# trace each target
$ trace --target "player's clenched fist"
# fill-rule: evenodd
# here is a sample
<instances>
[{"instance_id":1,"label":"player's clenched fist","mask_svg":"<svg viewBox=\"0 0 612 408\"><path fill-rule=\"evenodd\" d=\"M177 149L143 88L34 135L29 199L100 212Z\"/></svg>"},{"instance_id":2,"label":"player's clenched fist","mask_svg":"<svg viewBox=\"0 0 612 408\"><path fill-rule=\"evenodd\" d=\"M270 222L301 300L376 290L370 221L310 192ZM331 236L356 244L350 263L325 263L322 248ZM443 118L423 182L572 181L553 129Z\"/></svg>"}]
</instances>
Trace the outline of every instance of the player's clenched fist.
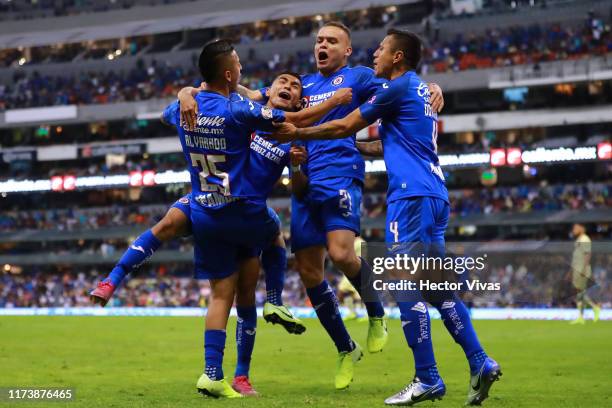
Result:
<instances>
[{"instance_id":1,"label":"player's clenched fist","mask_svg":"<svg viewBox=\"0 0 612 408\"><path fill-rule=\"evenodd\" d=\"M273 139L281 143L285 143L297 140L297 127L291 123L287 122L283 122L281 123L274 123L274 127L277 129L270 135L270 139Z\"/></svg>"},{"instance_id":2,"label":"player's clenched fist","mask_svg":"<svg viewBox=\"0 0 612 408\"><path fill-rule=\"evenodd\" d=\"M290 151L290 161L292 166L297 166L303 164L307 161L307 152L304 146L291 146Z\"/></svg>"},{"instance_id":3,"label":"player's clenched fist","mask_svg":"<svg viewBox=\"0 0 612 408\"><path fill-rule=\"evenodd\" d=\"M352 100L352 88L339 88L334 94L332 98L336 101L338 105L350 104Z\"/></svg>"}]
</instances>

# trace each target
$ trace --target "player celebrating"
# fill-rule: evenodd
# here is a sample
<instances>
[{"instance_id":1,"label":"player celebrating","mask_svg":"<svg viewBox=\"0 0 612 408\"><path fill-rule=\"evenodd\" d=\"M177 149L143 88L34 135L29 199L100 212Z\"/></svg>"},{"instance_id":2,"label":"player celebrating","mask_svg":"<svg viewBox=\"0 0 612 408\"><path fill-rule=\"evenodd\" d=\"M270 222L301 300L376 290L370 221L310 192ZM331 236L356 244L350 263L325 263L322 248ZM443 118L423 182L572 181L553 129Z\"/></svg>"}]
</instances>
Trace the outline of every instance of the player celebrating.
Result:
<instances>
[{"instance_id":1,"label":"player celebrating","mask_svg":"<svg viewBox=\"0 0 612 408\"><path fill-rule=\"evenodd\" d=\"M127 273L133 271L157 250L162 243L175 238L192 234L191 227L190 193L176 201L161 220L153 227L144 233L133 242L108 277L101 281L91 295L94 302L105 305ZM306 158L304 148L285 144L276 145L258 136L254 136L251 142L251 155L249 165L249 173L254 175L255 190L265 200L269 195L284 169L290 163L294 167L304 163ZM261 257L266 279L266 302L264 306L264 320L281 324L290 333L301 334L305 329L303 323L292 314L289 309L282 305L282 291L286 266L286 251L284 241L279 233L273 245L262 251ZM256 395L249 381L249 372L251 356L255 339L256 317L255 302L237 306L239 322L237 328L238 362L232 387L243 395ZM298 75L290 72L284 72L277 76L270 89L270 96L267 106L288 111L297 111L301 103L301 83ZM196 123L193 119L197 106L194 97L202 88L185 88L178 93L182 117L189 128L195 128ZM352 99L350 89L336 94L323 105L303 111L304 118L309 118L313 110L321 113L339 104L348 102ZM307 180L299 180L301 173L292 174L294 187L307 184ZM272 209L268 209L271 215L280 226L280 221Z\"/></svg>"},{"instance_id":2,"label":"player celebrating","mask_svg":"<svg viewBox=\"0 0 612 408\"><path fill-rule=\"evenodd\" d=\"M354 248L355 236L360 234L360 207L365 164L356 147L354 133L347 133L342 139L322 141L315 140L307 142L308 161L303 170L310 180L306 196L301 200L293 194L291 221L292 250L295 254L299 273L318 318L335 344L339 354L335 382L336 390L348 387L353 378L354 365L362 356L361 348L349 335L339 313L337 296L324 278L324 262L326 249L332 261L349 279L357 291L363 296L361 275L370 275L369 267L365 261L356 255ZM318 31L314 51L318 72L302 76L304 106L315 106L330 97L340 88L349 87L353 89L353 103L336 108L318 122L322 123L344 117L368 99L376 90L379 82L370 68L347 66L348 59L352 52L350 31L344 24L337 22L328 22ZM365 302L369 320L367 348L370 353L380 352L385 345L388 337L383 307L380 301ZM262 91L254 91L243 88L239 91L251 98L262 98ZM441 93L436 92L437 104L441 103Z\"/></svg>"},{"instance_id":3,"label":"player celebrating","mask_svg":"<svg viewBox=\"0 0 612 408\"><path fill-rule=\"evenodd\" d=\"M164 112L165 120L177 127L182 148L187 161L192 183L191 217L194 245L196 278L210 280L212 292L206 317L205 346L206 369L197 382L199 392L217 397L235 398L242 396L232 389L224 378L222 367L227 321L237 288L255 288L248 285L256 281L257 268L249 268L256 260L256 248L267 247L279 233L278 226L268 212L265 201L255 190L251 175L248 170L251 135L255 130L272 130L272 122L290 121L303 124L315 120L320 111L316 109L299 112L285 112L242 99L231 101L230 96L236 89L240 76L241 67L237 53L227 40L215 40L205 45L199 59L200 72L206 82L205 89L196 96L199 114L194 129L185 123L180 125L179 102L172 103Z\"/></svg>"},{"instance_id":4,"label":"player celebrating","mask_svg":"<svg viewBox=\"0 0 612 408\"><path fill-rule=\"evenodd\" d=\"M572 228L572 235L575 239L574 250L572 256L571 269L572 283L577 292L576 302L579 313L579 317L569 324L585 324L584 315L585 303L589 305L593 310L594 317L593 322L599 321L600 307L591 299L587 293L587 287L589 282L592 278L591 263L591 240L586 233L585 225L576 223Z\"/></svg>"},{"instance_id":5,"label":"player celebrating","mask_svg":"<svg viewBox=\"0 0 612 408\"><path fill-rule=\"evenodd\" d=\"M413 33L391 29L374 54L375 75L387 79L376 94L346 117L306 129L300 129L288 124L279 124L279 131L274 136L281 140L314 140L342 138L352 134L378 119L382 120L379 130L381 140L370 146L369 153L383 153L389 177L386 243L417 243L432 250L443 251L444 237L449 215L449 200L437 154L437 115L431 107L429 89L414 72L421 58L422 41ZM398 301L404 333L414 357L416 372L414 379L406 388L385 400L388 405L412 405L422 401L439 399L445 394L445 386L438 372L433 352L428 311L424 302L412 302ZM500 366L485 354L478 340L465 305L452 293L447 293L442 301L430 301L440 312L445 325L457 343L461 345L468 359L472 376L466 404L478 405L487 397L491 385L501 375Z\"/></svg>"}]
</instances>

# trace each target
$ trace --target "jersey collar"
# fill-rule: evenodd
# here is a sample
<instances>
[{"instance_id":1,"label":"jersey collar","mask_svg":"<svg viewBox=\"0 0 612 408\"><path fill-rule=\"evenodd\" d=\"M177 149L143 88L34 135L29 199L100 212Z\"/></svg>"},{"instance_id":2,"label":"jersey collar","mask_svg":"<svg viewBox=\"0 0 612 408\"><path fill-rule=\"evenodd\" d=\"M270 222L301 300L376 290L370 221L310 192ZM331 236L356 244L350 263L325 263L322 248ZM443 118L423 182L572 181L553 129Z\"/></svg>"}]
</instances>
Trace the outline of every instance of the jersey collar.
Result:
<instances>
[{"instance_id":1,"label":"jersey collar","mask_svg":"<svg viewBox=\"0 0 612 408\"><path fill-rule=\"evenodd\" d=\"M348 65L345 65L343 66L333 73L328 75L329 76L325 76L319 71L316 73L322 78L330 78L344 71L348 68Z\"/></svg>"}]
</instances>

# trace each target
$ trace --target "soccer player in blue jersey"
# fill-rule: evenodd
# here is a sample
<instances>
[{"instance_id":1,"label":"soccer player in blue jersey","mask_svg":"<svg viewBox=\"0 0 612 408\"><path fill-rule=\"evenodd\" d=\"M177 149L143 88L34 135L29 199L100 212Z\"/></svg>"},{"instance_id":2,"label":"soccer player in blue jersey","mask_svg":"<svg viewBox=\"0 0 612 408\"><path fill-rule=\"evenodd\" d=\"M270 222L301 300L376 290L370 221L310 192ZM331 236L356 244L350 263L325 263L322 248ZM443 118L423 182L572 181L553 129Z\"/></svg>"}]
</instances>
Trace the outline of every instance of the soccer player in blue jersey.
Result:
<instances>
[{"instance_id":1,"label":"soccer player in blue jersey","mask_svg":"<svg viewBox=\"0 0 612 408\"><path fill-rule=\"evenodd\" d=\"M191 193L175 201L164 217L157 224L137 238L123 255L108 277L101 281L91 295L95 303L106 304L117 287L128 273L135 270L165 242L175 238L192 234L190 201ZM254 176L253 181L256 192L265 200L269 195L285 168L291 164L294 168L305 162L305 149L291 144L277 144L254 134L250 145L251 153L248 172ZM265 273L267 298L264 308L264 320L281 324L290 333L301 334L306 328L282 303L282 291L286 266L286 252L284 240L279 233L272 245L261 251L261 262ZM256 312L254 298L242 299L245 295L238 293L238 305L237 309L239 321L236 334L238 350L238 360L232 387L243 395L256 395L249 379L249 371L256 330ZM288 111L297 111L301 105L301 84L299 75L289 72L284 72L277 76L270 89L270 96L267 106ZM182 116L190 128L195 126L197 104L194 97L201 89L188 87L178 92ZM315 108L322 112L342 103L348 103L351 99L351 93L347 92L337 94L326 102L326 106ZM299 179L304 175L296 171L292 175L293 189L300 185L305 186L307 180ZM280 224L277 215L269 209L276 222Z\"/></svg>"},{"instance_id":2,"label":"soccer player in blue jersey","mask_svg":"<svg viewBox=\"0 0 612 408\"><path fill-rule=\"evenodd\" d=\"M307 175L310 182L305 197L292 196L291 215L291 249L295 254L298 270L307 293L321 323L335 344L338 351L338 361L335 379L335 388L342 389L347 388L353 379L354 364L362 357L361 347L352 340L340 316L337 296L324 278L324 266L326 249L333 263L346 275L359 293L363 296L361 276L369 274L369 267L365 261L356 255L354 246L355 238L360 232L360 207L365 164L355 145L355 134L349 134L340 140L307 141L308 163L300 169ZM360 66L348 67L348 59L352 52L350 30L344 24L337 22L328 22L318 31L313 53L317 64L317 73L302 75L303 101L305 106L315 106L333 95L338 89L349 87L353 89L353 103L335 109L323 117L319 123L341 118L368 100L376 90L379 82L371 68ZM369 318L367 345L368 352L375 353L381 351L387 342L387 330L381 301L364 302ZM265 97L265 90L256 91L239 87L239 92L255 99ZM433 84L435 101L434 108L441 109L443 102L441 91L437 85ZM365 297L374 298L375 293Z\"/></svg>"},{"instance_id":3,"label":"soccer player in blue jersey","mask_svg":"<svg viewBox=\"0 0 612 408\"><path fill-rule=\"evenodd\" d=\"M301 140L305 141L342 138L352 134L381 118L379 130L381 140L367 147L367 152L383 154L389 178L386 242L390 243L417 244L433 255L440 255L444 245L444 233L449 219L449 200L437 154L437 113L431 108L429 87L414 73L421 58L422 41L413 33L397 30L390 30L375 53L374 65L377 76L387 79L369 100L344 118L325 123L311 128L299 129L290 124L280 124L275 138L282 141ZM446 388L437 370L431 339L429 315L424 302L398 300L404 334L414 356L416 372L413 381L403 390L385 400L387 405L412 405L422 401L440 399L444 394ZM429 300L439 311L446 327L457 343L463 348L469 363L471 373L470 386L466 403L470 405L479 405L487 396L492 383L501 375L500 366L485 354L472 325L468 310L454 292L442 293L441 299Z\"/></svg>"},{"instance_id":4,"label":"soccer player in blue jersey","mask_svg":"<svg viewBox=\"0 0 612 408\"><path fill-rule=\"evenodd\" d=\"M278 226L269 214L264 199L257 193L248 167L251 133L256 130L270 130L272 121L292 121L305 123L315 121L323 109L310 109L295 113L281 111L240 98L236 102L229 99L239 79L241 67L236 53L227 41L216 41L206 45L200 55L199 68L207 84L205 90L196 96L199 113L195 127L179 123L179 103L173 103L164 112L165 121L176 126L184 153L188 163L192 183L191 220L195 241L196 278L210 279L212 292L206 319L205 346L206 369L198 381L197 388L207 395L232 398L241 396L224 381L222 364L227 319L236 291L253 297L259 266L256 256L257 248L267 247L278 234Z\"/></svg>"},{"instance_id":5,"label":"soccer player in blue jersey","mask_svg":"<svg viewBox=\"0 0 612 408\"><path fill-rule=\"evenodd\" d=\"M334 264L346 275L359 293L363 296L361 276L369 274L369 267L365 261L356 255L354 247L355 236L360 234L360 216L361 194L364 176L364 162L355 145L355 134L348 134L340 140L307 141L308 163L300 169L310 178L307 194L303 197L292 196L291 233L291 246L296 258L298 270L312 304L320 321L335 344L339 354L334 386L339 390L348 387L353 378L354 365L362 356L361 348L350 337L339 314L337 296L324 278L324 263L326 250ZM318 31L314 51L318 72L302 76L304 106L317 106L343 87L350 87L353 91L353 103L333 109L318 122L322 123L344 117L367 100L375 91L380 81L376 78L372 69L362 66L348 67L348 59L352 52L350 31L344 24L337 22L328 22ZM367 348L370 353L381 352L387 341L387 332L383 306L380 301L365 302L369 320ZM265 98L265 90L255 91L239 87L239 92L253 99ZM441 108L442 100L440 89L434 85L437 108Z\"/></svg>"}]
</instances>

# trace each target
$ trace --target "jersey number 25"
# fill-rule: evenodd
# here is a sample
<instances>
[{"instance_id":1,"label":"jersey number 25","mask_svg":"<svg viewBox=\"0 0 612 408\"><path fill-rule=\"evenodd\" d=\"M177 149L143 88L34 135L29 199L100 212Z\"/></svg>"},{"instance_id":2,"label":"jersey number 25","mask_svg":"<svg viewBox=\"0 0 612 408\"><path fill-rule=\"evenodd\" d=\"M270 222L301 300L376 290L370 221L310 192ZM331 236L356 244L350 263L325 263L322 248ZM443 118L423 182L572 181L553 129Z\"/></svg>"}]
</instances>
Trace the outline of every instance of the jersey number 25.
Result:
<instances>
[{"instance_id":1,"label":"jersey number 25","mask_svg":"<svg viewBox=\"0 0 612 408\"><path fill-rule=\"evenodd\" d=\"M196 153L190 153L190 157L192 162L192 166L203 169L199 173L199 177L201 189L202 192L218 192L226 196L230 196L230 182L228 173L221 171L216 168L216 163L224 163L226 160L224 155L207 155ZM221 181L221 185L211 183L211 177L215 177Z\"/></svg>"}]
</instances>

